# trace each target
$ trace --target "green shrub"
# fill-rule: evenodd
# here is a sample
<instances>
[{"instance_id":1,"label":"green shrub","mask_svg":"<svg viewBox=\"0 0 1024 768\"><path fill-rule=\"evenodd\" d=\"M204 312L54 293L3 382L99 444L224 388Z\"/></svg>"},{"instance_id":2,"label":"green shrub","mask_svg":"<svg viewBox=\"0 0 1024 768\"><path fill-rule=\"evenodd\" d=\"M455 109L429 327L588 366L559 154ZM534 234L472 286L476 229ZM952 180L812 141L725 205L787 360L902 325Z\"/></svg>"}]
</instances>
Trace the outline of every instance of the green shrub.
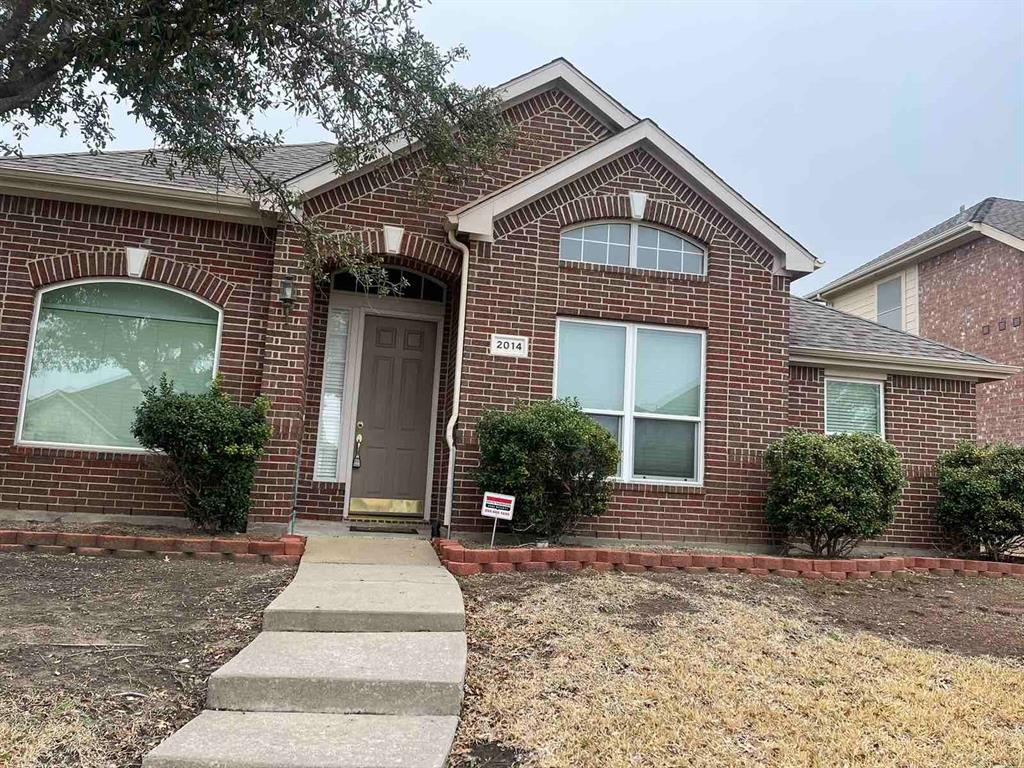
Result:
<instances>
[{"instance_id":1,"label":"green shrub","mask_svg":"<svg viewBox=\"0 0 1024 768\"><path fill-rule=\"evenodd\" d=\"M1024 548L1024 446L1015 446L1003 443L984 446L964 442L938 460L939 501L936 514L939 522L949 533L955 546L965 553L976 555L984 553L996 560L1002 559L1007 552Z\"/></svg>"},{"instance_id":2,"label":"green shrub","mask_svg":"<svg viewBox=\"0 0 1024 768\"><path fill-rule=\"evenodd\" d=\"M845 557L863 539L880 535L893 520L894 510L905 483L899 453L878 436L861 434L822 435L793 430L769 448L765 459L770 478L765 510L768 523L780 531L789 545L803 547L818 556Z\"/></svg>"},{"instance_id":3,"label":"green shrub","mask_svg":"<svg viewBox=\"0 0 1024 768\"><path fill-rule=\"evenodd\" d=\"M175 392L171 381L164 376L158 386L145 390L143 402L137 407L132 433L142 446L165 455L169 463L169 482L182 497L187 517L197 526L207 531L244 530L250 503L250 492L258 461L272 432L265 418L269 403L262 397L247 407L236 404L221 389L219 381L215 381L208 391L198 394Z\"/></svg>"},{"instance_id":4,"label":"green shrub","mask_svg":"<svg viewBox=\"0 0 1024 768\"><path fill-rule=\"evenodd\" d=\"M575 526L581 518L600 515L606 510L612 490L608 478L616 473L619 460L618 446L610 434L586 415L574 400L554 400L519 405L508 411L492 410L484 413L477 427L481 456L475 478L481 490L511 494L516 497L513 530L531 532L555 542Z\"/></svg>"}]
</instances>

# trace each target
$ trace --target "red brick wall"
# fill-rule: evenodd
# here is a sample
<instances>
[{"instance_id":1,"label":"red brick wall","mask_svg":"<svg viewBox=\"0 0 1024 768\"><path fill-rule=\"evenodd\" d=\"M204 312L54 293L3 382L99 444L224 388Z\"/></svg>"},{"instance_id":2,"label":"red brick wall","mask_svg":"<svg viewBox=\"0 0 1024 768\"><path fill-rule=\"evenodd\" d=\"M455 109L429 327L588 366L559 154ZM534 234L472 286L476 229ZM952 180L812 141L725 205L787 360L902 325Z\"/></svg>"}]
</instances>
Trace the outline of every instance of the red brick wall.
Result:
<instances>
[{"instance_id":1,"label":"red brick wall","mask_svg":"<svg viewBox=\"0 0 1024 768\"><path fill-rule=\"evenodd\" d=\"M264 318L268 300L268 273L272 245L261 228L157 214L15 197L0 197L0 508L133 514L179 514L179 501L165 488L158 462L148 455L15 446L14 440L36 288L41 285L87 276L127 276L123 247L140 245L149 238L151 251L144 278L194 292L224 307L224 318L219 367L227 391L246 401L257 395L262 370Z\"/></svg>"},{"instance_id":2,"label":"red brick wall","mask_svg":"<svg viewBox=\"0 0 1024 768\"><path fill-rule=\"evenodd\" d=\"M440 399L436 431L432 509L442 510L448 459L443 430L450 414L455 358L455 329L459 287L460 255L448 242L441 222L444 214L534 172L606 136L608 131L565 93L551 89L513 108L507 113L518 129L516 145L506 158L459 189L439 183L425 184L417 179L418 157L403 159L329 191L308 203L307 214L317 216L325 225L340 231L366 231L366 237L373 239L385 223L406 229L400 255L381 255L387 263L408 267L441 279L448 287L441 354ZM317 297L312 314L309 375L306 387L306 403L299 491L300 515L311 518L340 519L345 484L317 482L312 479L321 388L327 305L326 297ZM382 244L374 240L369 250L380 253Z\"/></svg>"},{"instance_id":3,"label":"red brick wall","mask_svg":"<svg viewBox=\"0 0 1024 768\"><path fill-rule=\"evenodd\" d=\"M478 457L473 428L483 410L552 396L556 317L579 316L703 329L707 330L707 376L704 486L699 488L635 483L619 483L610 513L588 524L579 532L586 535L657 540L668 539L763 540L767 535L760 509L765 481L759 455L786 426L788 284L771 276L771 258L722 215L643 152L637 150L498 223L496 243L476 247L471 264L469 315L473 321L467 331L461 432L465 446L458 463L454 531L482 530L478 490L470 475ZM565 224L628 213L626 192L640 190L649 194L645 219L673 227L709 246L707 278L618 267L558 263L559 234ZM487 348L493 331L530 336L531 356L525 359L491 357Z\"/></svg>"},{"instance_id":4,"label":"red brick wall","mask_svg":"<svg viewBox=\"0 0 1024 768\"><path fill-rule=\"evenodd\" d=\"M901 454L908 483L897 510L896 519L881 541L893 544L928 548L943 540L943 534L934 521L934 510L937 497L935 462L941 454L953 448L959 440L975 440L976 414L975 385L970 382L891 374L885 384L885 422L886 438ZM824 370L794 365L789 386L789 426L817 432L824 432Z\"/></svg>"},{"instance_id":5,"label":"red brick wall","mask_svg":"<svg viewBox=\"0 0 1024 768\"><path fill-rule=\"evenodd\" d=\"M919 267L920 313L920 335L1008 364L1024 367L1024 253L998 241L985 237L922 262ZM1004 381L982 384L978 388L978 439L989 441L1004 440L1024 443L1024 373Z\"/></svg>"}]
</instances>

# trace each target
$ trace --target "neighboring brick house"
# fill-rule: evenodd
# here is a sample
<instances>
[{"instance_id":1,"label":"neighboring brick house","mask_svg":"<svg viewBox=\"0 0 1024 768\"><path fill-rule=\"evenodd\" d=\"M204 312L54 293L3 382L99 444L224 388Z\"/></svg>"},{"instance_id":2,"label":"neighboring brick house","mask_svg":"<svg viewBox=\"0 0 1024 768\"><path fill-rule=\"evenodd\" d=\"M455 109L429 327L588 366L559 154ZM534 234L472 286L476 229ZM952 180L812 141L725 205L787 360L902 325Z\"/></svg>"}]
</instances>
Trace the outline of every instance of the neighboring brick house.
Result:
<instances>
[{"instance_id":1,"label":"neighboring brick house","mask_svg":"<svg viewBox=\"0 0 1024 768\"><path fill-rule=\"evenodd\" d=\"M933 540L934 458L959 440L975 438L975 384L1006 378L1014 369L792 298L789 284L821 263L652 122L638 119L562 59L500 87L519 141L505 159L461 189L436 187L425 195L414 179L420 156L412 145L356 173L338 176L325 143L280 148L263 161L301 196L305 212L340 232L354 232L410 284L401 297L367 296L343 273L329 287L313 286L300 267L302 245L295 230L206 178L167 180L160 168L141 165L142 153L55 155L0 161L0 509L133 514L175 514L179 506L163 485L159 461L136 448L128 430L140 390L166 370L186 389L199 389L218 371L228 392L242 400L268 395L275 434L258 475L250 526L281 529L294 514L311 520L429 520L463 534L483 528L473 473L478 454L474 426L484 409L570 394L617 437L624 453L611 512L579 531L590 536L767 544L771 539L761 509L766 482L762 454L787 428L878 431L900 448L912 483L887 539L895 544L926 544Z\"/></svg>"},{"instance_id":2,"label":"neighboring brick house","mask_svg":"<svg viewBox=\"0 0 1024 768\"><path fill-rule=\"evenodd\" d=\"M965 350L1008 365L1024 367L1024 201L987 198L817 290L813 296L841 310ZM978 386L978 438L984 441L1005 440L1024 444L1024 373Z\"/></svg>"}]
</instances>

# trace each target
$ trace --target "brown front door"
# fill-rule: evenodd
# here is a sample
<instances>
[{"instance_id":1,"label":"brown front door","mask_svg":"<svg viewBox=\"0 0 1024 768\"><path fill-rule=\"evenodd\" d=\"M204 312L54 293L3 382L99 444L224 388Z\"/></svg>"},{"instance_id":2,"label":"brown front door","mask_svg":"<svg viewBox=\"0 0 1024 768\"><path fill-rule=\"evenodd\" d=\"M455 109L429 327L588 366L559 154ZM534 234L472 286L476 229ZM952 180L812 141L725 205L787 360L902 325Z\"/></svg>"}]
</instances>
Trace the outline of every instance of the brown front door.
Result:
<instances>
[{"instance_id":1,"label":"brown front door","mask_svg":"<svg viewBox=\"0 0 1024 768\"><path fill-rule=\"evenodd\" d=\"M349 512L358 514L404 515L422 517L424 512L435 361L436 323L368 315L365 320L362 356L356 413L357 431L363 437L358 452L358 461L353 461Z\"/></svg>"}]
</instances>

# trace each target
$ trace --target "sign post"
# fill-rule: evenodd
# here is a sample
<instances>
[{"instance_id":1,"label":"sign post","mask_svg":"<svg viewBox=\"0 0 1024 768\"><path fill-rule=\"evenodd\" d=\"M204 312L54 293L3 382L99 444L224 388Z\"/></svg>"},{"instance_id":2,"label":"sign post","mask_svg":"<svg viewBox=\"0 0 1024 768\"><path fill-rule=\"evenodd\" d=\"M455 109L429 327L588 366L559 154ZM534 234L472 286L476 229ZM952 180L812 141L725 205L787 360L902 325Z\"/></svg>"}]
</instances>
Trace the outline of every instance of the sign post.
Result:
<instances>
[{"instance_id":1,"label":"sign post","mask_svg":"<svg viewBox=\"0 0 1024 768\"><path fill-rule=\"evenodd\" d=\"M511 520L513 516L515 497L513 496L491 492L484 492L481 514L485 517L493 518L494 522L492 530L491 547L494 546L497 524L499 520Z\"/></svg>"}]
</instances>

